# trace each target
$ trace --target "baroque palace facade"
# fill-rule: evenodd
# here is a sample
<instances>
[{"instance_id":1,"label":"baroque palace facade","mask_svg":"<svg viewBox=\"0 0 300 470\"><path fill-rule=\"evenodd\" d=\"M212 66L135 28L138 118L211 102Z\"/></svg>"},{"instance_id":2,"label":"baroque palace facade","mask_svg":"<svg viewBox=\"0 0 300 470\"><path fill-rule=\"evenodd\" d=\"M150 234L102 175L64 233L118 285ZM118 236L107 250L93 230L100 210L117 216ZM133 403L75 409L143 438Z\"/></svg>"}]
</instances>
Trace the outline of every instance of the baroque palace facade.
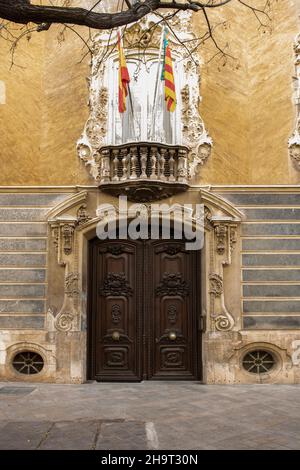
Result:
<instances>
[{"instance_id":1,"label":"baroque palace facade","mask_svg":"<svg viewBox=\"0 0 300 470\"><path fill-rule=\"evenodd\" d=\"M197 17L184 13L173 19L172 28L177 34L170 37L174 66L178 105L173 117L161 111L152 118L151 98L153 94L161 28L153 36L148 32L154 19L151 15L127 29L123 44L132 78L132 97L135 118L126 115L121 119L117 112L117 35L111 35L109 59L102 61L108 39L107 33L95 33L91 69L86 59L79 63L80 40L70 36L58 46L56 27L35 36L20 47L16 59L18 65L10 71L9 46L1 47L0 76L1 94L0 115L1 137L0 216L0 380L81 383L87 380L112 381L137 381L145 379L191 379L213 384L246 383L300 383L300 42L300 1L288 0L275 5L272 34L262 34L250 12L236 5L222 10L219 19L231 26L223 30L238 60L223 67L219 61L210 62L207 47L199 51L199 62L192 59L177 39L196 41L199 26ZM204 205L205 232L203 249L188 252L183 242L174 236L167 240L98 240L96 232L98 222L121 220L118 195L126 195L138 212L149 211L152 203ZM138 63L135 44L144 45L147 60ZM88 74L88 94L85 80Z\"/></svg>"}]
</instances>

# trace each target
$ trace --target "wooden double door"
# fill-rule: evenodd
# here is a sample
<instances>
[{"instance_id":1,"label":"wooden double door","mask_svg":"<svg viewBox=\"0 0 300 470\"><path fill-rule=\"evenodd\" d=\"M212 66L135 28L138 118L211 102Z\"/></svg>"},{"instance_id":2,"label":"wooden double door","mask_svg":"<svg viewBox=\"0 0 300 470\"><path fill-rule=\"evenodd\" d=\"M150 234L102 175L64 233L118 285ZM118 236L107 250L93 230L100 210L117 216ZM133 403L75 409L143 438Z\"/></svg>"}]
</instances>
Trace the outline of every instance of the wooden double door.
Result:
<instances>
[{"instance_id":1,"label":"wooden double door","mask_svg":"<svg viewBox=\"0 0 300 470\"><path fill-rule=\"evenodd\" d=\"M201 328L199 263L200 251L185 251L185 242L180 240L133 241L129 240L114 240L102 241L95 239L90 242L89 265L89 311L88 322L89 378L99 381L139 381L148 379L175 380L196 380L201 378L200 336Z\"/></svg>"}]
</instances>

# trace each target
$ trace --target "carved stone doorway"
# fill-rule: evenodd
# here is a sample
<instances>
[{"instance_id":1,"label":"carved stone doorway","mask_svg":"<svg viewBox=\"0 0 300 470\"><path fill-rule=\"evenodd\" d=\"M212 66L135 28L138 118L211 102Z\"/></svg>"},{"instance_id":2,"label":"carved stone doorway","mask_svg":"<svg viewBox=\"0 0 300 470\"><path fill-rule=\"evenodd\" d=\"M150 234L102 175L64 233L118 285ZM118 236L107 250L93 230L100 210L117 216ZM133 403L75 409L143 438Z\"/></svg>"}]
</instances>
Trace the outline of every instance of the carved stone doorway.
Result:
<instances>
[{"instance_id":1,"label":"carved stone doorway","mask_svg":"<svg viewBox=\"0 0 300 470\"><path fill-rule=\"evenodd\" d=\"M201 378L201 358L200 265L200 251L186 251L184 240L149 240L145 241L117 240L101 241L97 238L89 242L88 337L89 360L88 369L88 378L99 381L138 381L151 379L162 380L196 380Z\"/></svg>"}]
</instances>

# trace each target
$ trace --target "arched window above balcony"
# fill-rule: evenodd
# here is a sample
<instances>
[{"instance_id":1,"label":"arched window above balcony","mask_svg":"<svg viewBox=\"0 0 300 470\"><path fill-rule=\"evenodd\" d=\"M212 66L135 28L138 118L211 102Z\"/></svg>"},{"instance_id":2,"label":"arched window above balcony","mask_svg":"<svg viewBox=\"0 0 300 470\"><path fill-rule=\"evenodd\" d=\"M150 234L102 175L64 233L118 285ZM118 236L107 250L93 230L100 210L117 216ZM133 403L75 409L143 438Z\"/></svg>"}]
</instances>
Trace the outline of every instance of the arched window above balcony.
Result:
<instances>
[{"instance_id":1,"label":"arched window above balcony","mask_svg":"<svg viewBox=\"0 0 300 470\"><path fill-rule=\"evenodd\" d=\"M196 52L192 57L184 43L186 40L190 50L197 50L197 39L192 27L190 12L181 12L171 20L173 33L170 34L170 46L172 53L177 102L176 110L172 113L166 110L164 98L163 82L158 74L159 46L162 33L162 25L158 25L154 28L155 34L149 33L157 21L157 17L151 14L126 29L124 37L124 50L131 79L130 86L130 95L127 99L127 111L121 115L118 110L118 73L117 32L99 33L94 38L91 74L89 81L89 98L90 114L81 137L77 144L78 156L88 165L94 178L101 183L103 167L103 161L100 156L103 148L125 145L129 143L137 143L138 148L147 143L151 155L151 144L156 143L168 152L168 146L184 146L188 152L188 163L187 174L189 180L194 176L198 165L204 164L210 154L212 143L199 113L200 95L200 71ZM155 101L155 92L156 82L158 87ZM157 155L160 159L160 151L158 146ZM114 176L109 174L108 179ZM113 166L109 171L113 172ZM138 160L140 154L138 149Z\"/></svg>"},{"instance_id":2,"label":"arched window above balcony","mask_svg":"<svg viewBox=\"0 0 300 470\"><path fill-rule=\"evenodd\" d=\"M130 91L127 101L126 113L120 114L118 110L118 73L119 65L117 57L110 60L109 68L108 92L109 96L108 127L107 143L118 145L130 142L156 142L173 145L180 145L182 141L182 122L181 118L182 106L180 90L183 86L182 80L184 73L182 62L173 57L174 76L177 95L177 105L174 113L168 112L164 96L164 82L160 79L161 71L156 51L147 54L146 61L140 62L134 50L127 57L127 65L131 79L129 87Z\"/></svg>"}]
</instances>

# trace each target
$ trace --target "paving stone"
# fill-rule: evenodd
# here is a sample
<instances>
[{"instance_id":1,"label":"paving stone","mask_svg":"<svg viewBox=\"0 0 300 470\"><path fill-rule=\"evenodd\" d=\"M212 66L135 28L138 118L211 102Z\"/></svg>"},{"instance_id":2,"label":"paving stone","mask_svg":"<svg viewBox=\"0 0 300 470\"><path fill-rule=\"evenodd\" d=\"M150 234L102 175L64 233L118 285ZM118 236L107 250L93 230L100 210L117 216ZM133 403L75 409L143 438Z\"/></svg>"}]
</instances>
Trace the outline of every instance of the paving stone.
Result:
<instances>
[{"instance_id":1,"label":"paving stone","mask_svg":"<svg viewBox=\"0 0 300 470\"><path fill-rule=\"evenodd\" d=\"M32 448L45 449L76 449L131 450L152 448L147 437L146 426L151 420L151 428L159 449L281 449L300 449L300 385L237 385L231 386L203 385L192 382L145 382L135 384L93 383L78 385L46 384L34 384L35 391L25 396L18 395L1 394L0 407L0 448L28 449ZM0 389L4 387L26 388L31 386L18 385L11 383L0 383Z\"/></svg>"},{"instance_id":2,"label":"paving stone","mask_svg":"<svg viewBox=\"0 0 300 470\"><path fill-rule=\"evenodd\" d=\"M44 450L91 450L94 448L98 430L100 429L100 421L70 421L68 422L63 422L55 423L47 436L40 445L39 449Z\"/></svg>"},{"instance_id":3,"label":"paving stone","mask_svg":"<svg viewBox=\"0 0 300 470\"><path fill-rule=\"evenodd\" d=\"M37 448L42 440L45 438L46 434L51 427L51 423L47 422L28 421L26 422L16 422L12 421L4 426L0 434L0 450L33 450Z\"/></svg>"},{"instance_id":4,"label":"paving stone","mask_svg":"<svg viewBox=\"0 0 300 470\"><path fill-rule=\"evenodd\" d=\"M5 386L0 388L0 393L1 395L5 395L22 396L27 395L31 393L35 390L35 387L31 387L13 386Z\"/></svg>"},{"instance_id":5,"label":"paving stone","mask_svg":"<svg viewBox=\"0 0 300 470\"><path fill-rule=\"evenodd\" d=\"M147 440L146 436L145 423L130 421L120 423L103 423L101 427L100 432L96 446L96 450L128 450L147 449Z\"/></svg>"}]
</instances>

